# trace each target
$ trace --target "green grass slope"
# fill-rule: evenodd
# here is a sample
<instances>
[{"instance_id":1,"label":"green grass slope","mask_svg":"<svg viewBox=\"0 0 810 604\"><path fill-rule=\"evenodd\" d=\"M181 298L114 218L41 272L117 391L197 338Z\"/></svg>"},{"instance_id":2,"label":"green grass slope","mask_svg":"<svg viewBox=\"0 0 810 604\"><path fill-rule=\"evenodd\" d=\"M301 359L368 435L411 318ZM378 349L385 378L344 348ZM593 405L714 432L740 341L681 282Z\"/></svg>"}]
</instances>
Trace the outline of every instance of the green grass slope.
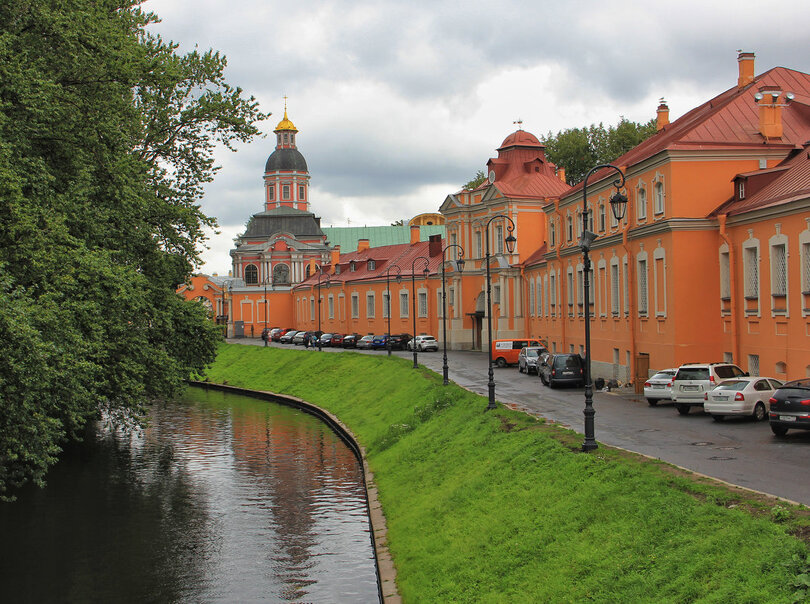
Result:
<instances>
[{"instance_id":1,"label":"green grass slope","mask_svg":"<svg viewBox=\"0 0 810 604\"><path fill-rule=\"evenodd\" d=\"M365 446L387 520L389 544L398 571L398 588L405 602L791 602L807 593L793 584L806 568L807 545L789 534L796 523L777 522L768 505L742 501L739 493L673 472L667 466L603 446L588 455L578 451L581 436L504 407L485 413L486 399L452 385L443 387L439 376L404 359L346 353L335 354L225 344L206 376L209 381L294 395L325 408L339 416ZM793 513L780 507L779 521L789 520Z\"/></svg>"}]
</instances>

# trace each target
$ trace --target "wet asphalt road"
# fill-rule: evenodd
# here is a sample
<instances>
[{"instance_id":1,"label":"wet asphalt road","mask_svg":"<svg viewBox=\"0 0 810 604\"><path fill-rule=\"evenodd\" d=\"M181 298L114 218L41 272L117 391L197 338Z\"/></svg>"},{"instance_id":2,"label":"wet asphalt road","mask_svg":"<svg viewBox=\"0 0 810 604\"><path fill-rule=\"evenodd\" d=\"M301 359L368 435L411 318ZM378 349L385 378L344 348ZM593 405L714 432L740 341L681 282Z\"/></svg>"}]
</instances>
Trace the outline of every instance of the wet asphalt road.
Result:
<instances>
[{"instance_id":1,"label":"wet asphalt road","mask_svg":"<svg viewBox=\"0 0 810 604\"><path fill-rule=\"evenodd\" d=\"M779 439L773 436L767 422L755 422L745 419L727 419L723 423L714 422L710 416L694 409L688 416L680 416L671 404L650 407L642 396L627 390L594 393L596 441L647 455L740 486L810 505L810 431L790 431L786 437ZM512 404L584 433L584 391L580 388L552 389L544 386L536 376L519 373L516 367L494 370L497 401ZM448 351L449 376L452 381L474 392L487 396L487 366L485 353L469 351ZM418 354L418 363L442 374L442 350ZM263 345L259 339L233 339L233 343ZM412 359L413 352L393 351L393 355ZM365 354L386 355L385 351L356 351ZM322 353L341 353L340 349L324 348Z\"/></svg>"}]
</instances>

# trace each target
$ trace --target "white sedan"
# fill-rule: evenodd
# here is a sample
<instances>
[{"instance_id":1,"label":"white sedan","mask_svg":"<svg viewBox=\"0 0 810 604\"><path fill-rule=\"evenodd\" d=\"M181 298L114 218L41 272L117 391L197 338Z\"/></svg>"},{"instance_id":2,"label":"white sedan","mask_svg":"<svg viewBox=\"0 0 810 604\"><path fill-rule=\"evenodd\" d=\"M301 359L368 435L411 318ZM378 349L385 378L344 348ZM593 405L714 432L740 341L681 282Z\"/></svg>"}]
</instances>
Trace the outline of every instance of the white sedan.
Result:
<instances>
[{"instance_id":1,"label":"white sedan","mask_svg":"<svg viewBox=\"0 0 810 604\"><path fill-rule=\"evenodd\" d=\"M660 401L664 401L671 402L671 386L672 380L677 372L677 368L659 370L656 374L646 380L644 386L644 395L650 406L655 406Z\"/></svg>"},{"instance_id":2,"label":"white sedan","mask_svg":"<svg viewBox=\"0 0 810 604\"><path fill-rule=\"evenodd\" d=\"M768 402L776 389L782 386L782 382L773 378L757 376L747 376L726 380L720 383L713 389L704 394L704 411L710 414L715 421L721 421L727 416L750 416L756 421L762 421L768 417Z\"/></svg>"}]
</instances>

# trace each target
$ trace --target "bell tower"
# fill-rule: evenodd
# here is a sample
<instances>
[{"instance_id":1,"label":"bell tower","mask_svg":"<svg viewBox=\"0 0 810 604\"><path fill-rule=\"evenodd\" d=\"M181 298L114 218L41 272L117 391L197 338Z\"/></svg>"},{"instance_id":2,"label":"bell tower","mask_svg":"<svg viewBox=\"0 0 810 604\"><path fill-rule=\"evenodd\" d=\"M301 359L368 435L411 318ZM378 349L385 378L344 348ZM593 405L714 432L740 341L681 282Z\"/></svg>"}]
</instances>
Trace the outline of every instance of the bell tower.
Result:
<instances>
[{"instance_id":1,"label":"bell tower","mask_svg":"<svg viewBox=\"0 0 810 604\"><path fill-rule=\"evenodd\" d=\"M296 146L296 135L298 131L292 121L288 118L286 96L284 116L274 131L276 138L276 146L274 151L267 160L264 176L265 190L265 210L282 207L286 207L309 212L308 186L310 177L305 159Z\"/></svg>"}]
</instances>

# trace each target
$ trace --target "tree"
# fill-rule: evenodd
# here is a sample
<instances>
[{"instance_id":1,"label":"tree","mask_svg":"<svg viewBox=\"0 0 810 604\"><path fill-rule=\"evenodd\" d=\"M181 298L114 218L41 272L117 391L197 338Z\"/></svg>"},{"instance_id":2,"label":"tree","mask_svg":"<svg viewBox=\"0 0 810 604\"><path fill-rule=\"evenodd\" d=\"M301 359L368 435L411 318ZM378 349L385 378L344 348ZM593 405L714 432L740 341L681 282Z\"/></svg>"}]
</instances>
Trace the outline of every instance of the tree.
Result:
<instances>
[{"instance_id":1,"label":"tree","mask_svg":"<svg viewBox=\"0 0 810 604\"><path fill-rule=\"evenodd\" d=\"M12 489L30 480L40 485L65 440L79 437L86 422L102 414L125 424L141 422L149 401L177 393L187 378L201 372L214 357L220 332L207 318L203 306L183 300L174 292L198 264L204 228L216 222L199 210L202 187L216 172L212 155L216 145L232 148L235 141L247 141L260 132L255 124L264 118L254 99L224 80L225 58L212 51L177 54L177 47L146 30L157 17L141 10L135 0L73 0L67 4L44 0L6 0L0 4L0 342L5 353L0 357L0 499L13 497Z\"/></svg>"},{"instance_id":2,"label":"tree","mask_svg":"<svg viewBox=\"0 0 810 604\"><path fill-rule=\"evenodd\" d=\"M475 177L463 185L462 184L462 188L466 190L472 190L476 188L482 184L487 178L483 170L477 170Z\"/></svg>"},{"instance_id":3,"label":"tree","mask_svg":"<svg viewBox=\"0 0 810 604\"><path fill-rule=\"evenodd\" d=\"M657 132L654 119L642 124L629 121L622 117L617 125L605 128L602 123L584 128L575 128L563 130L554 135L550 131L543 141L546 146L546 154L550 161L565 169L567 183L574 184L581 181L590 169L599 164L610 163Z\"/></svg>"}]
</instances>

